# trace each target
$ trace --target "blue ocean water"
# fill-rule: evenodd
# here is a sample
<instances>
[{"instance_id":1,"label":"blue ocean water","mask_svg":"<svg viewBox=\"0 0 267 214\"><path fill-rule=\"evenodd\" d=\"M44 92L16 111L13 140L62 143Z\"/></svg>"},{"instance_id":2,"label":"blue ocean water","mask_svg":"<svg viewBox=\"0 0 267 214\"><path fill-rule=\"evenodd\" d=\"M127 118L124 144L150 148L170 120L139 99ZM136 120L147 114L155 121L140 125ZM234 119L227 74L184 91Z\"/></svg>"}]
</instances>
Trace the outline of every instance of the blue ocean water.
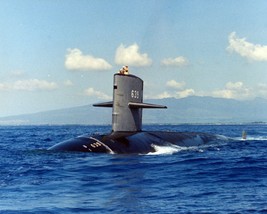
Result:
<instances>
[{"instance_id":1,"label":"blue ocean water","mask_svg":"<svg viewBox=\"0 0 267 214\"><path fill-rule=\"evenodd\" d=\"M87 133L109 133L110 126L0 126L0 213L121 213L267 213L267 125L261 124L247 124L245 125L162 125L144 126L144 130L196 131L220 134L233 138L228 142L187 148L177 147L159 147L155 154L141 155L120 155L84 153L59 153L45 150L55 144L67 139ZM247 140L241 140L241 134L243 130L247 130Z\"/></svg>"}]
</instances>

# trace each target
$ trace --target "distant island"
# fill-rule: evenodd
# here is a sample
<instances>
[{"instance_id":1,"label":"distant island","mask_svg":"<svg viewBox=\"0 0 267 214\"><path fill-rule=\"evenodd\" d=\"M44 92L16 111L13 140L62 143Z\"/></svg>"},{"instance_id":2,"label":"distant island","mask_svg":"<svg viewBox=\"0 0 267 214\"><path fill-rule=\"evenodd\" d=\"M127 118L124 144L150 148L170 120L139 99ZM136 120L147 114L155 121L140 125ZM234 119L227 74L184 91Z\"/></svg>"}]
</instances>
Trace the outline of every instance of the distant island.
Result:
<instances>
[{"instance_id":1,"label":"distant island","mask_svg":"<svg viewBox=\"0 0 267 214\"><path fill-rule=\"evenodd\" d=\"M168 106L168 109L164 110L149 110L143 109L143 124L170 124L193 123L267 123L267 112L266 108L267 104L267 99L257 98L250 100L242 101L231 99L208 97L192 96L180 99L172 98L144 100L146 101L144 102L155 103ZM87 105L83 106L42 112L37 113L5 117L0 117L0 125L70 125L74 124L87 125L102 125L111 124L112 112L112 108L96 108L91 105Z\"/></svg>"}]
</instances>

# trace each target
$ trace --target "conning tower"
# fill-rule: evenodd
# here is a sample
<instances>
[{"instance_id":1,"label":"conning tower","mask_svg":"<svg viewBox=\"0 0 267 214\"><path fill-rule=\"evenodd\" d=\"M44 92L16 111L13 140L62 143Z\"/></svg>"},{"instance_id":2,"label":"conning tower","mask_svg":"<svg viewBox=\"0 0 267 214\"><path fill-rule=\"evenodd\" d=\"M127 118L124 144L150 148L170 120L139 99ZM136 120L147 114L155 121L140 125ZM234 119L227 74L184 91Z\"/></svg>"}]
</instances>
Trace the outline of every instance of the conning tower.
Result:
<instances>
[{"instance_id":1,"label":"conning tower","mask_svg":"<svg viewBox=\"0 0 267 214\"><path fill-rule=\"evenodd\" d=\"M114 74L113 89L113 101L109 102L95 104L92 106L101 107L113 107L112 116L112 132L137 132L142 130L142 108L168 108L165 106L147 103L143 103L143 80L136 76L132 75L128 73L128 66L124 66L119 73Z\"/></svg>"}]
</instances>

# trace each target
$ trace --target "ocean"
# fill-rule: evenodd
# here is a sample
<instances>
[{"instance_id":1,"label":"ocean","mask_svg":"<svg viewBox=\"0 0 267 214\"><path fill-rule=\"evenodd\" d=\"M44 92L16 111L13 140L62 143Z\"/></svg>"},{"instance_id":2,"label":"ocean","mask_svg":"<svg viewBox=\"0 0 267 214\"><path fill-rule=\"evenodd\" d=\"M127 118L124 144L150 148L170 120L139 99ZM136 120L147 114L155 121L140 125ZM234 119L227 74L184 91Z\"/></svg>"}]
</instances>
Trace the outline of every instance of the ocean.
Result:
<instances>
[{"instance_id":1,"label":"ocean","mask_svg":"<svg viewBox=\"0 0 267 214\"><path fill-rule=\"evenodd\" d=\"M46 151L49 147L64 140L88 133L109 133L110 126L0 126L0 213L243 213L267 213L267 124L219 125L149 125L143 126L143 130L196 131L223 135L231 138L230 141L188 148L175 146L163 147L157 147L157 152L145 155L131 155L58 152ZM243 130L247 131L247 139L242 141L241 136Z\"/></svg>"}]
</instances>

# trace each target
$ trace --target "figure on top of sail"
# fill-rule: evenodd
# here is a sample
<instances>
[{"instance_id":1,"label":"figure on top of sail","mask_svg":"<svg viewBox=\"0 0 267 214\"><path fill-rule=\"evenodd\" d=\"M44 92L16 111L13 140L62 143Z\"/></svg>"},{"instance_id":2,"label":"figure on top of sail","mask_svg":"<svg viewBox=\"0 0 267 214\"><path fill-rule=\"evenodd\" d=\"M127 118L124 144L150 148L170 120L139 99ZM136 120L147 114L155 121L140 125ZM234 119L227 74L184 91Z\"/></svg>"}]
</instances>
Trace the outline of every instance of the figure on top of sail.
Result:
<instances>
[{"instance_id":1,"label":"figure on top of sail","mask_svg":"<svg viewBox=\"0 0 267 214\"><path fill-rule=\"evenodd\" d=\"M123 66L119 71L120 74L127 75L129 74L128 67L129 66Z\"/></svg>"}]
</instances>

